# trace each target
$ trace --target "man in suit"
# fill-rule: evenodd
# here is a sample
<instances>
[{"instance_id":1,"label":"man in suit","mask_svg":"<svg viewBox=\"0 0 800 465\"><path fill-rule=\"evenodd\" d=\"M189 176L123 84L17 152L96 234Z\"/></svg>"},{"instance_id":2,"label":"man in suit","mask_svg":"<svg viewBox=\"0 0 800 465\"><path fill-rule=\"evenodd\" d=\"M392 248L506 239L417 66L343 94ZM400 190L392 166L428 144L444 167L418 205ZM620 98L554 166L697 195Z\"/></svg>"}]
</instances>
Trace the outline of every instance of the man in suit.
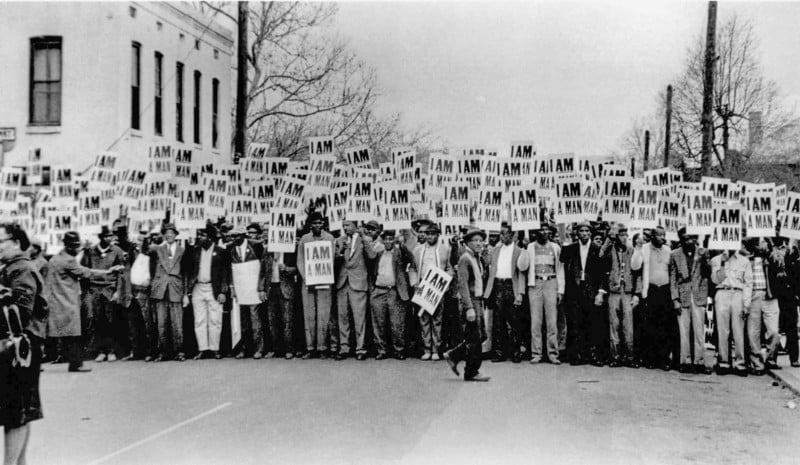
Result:
<instances>
[{"instance_id":1,"label":"man in suit","mask_svg":"<svg viewBox=\"0 0 800 465\"><path fill-rule=\"evenodd\" d=\"M413 255L403 243L396 244L395 232L391 230L385 230L380 234L381 240L372 243L376 258L372 260L371 285L372 290L370 298L375 339L377 350L376 360L382 360L386 358L388 353L388 340L390 335L395 358L399 360L405 359L405 324L408 303L411 297L407 268L414 265ZM387 334L387 325L389 329Z\"/></svg>"},{"instance_id":2,"label":"man in suit","mask_svg":"<svg viewBox=\"0 0 800 465\"><path fill-rule=\"evenodd\" d=\"M521 344L521 327L519 315L519 307L522 303L524 288L524 279L517 266L519 258L524 251L514 242L515 236L509 224L503 222L499 235L500 242L493 247L489 255L489 272L484 297L488 301L493 313L492 338L493 362L503 362L510 353L513 363L518 363L522 360L520 350Z\"/></svg>"},{"instance_id":3,"label":"man in suit","mask_svg":"<svg viewBox=\"0 0 800 465\"><path fill-rule=\"evenodd\" d=\"M198 360L211 353L217 359L222 358L219 351L222 326L223 304L225 303L230 281L230 266L225 249L215 245L217 238L217 232L215 227L210 224L204 229L198 230L196 244L192 249L187 259L187 268L185 288L188 293L184 301L185 306L191 300L194 318L194 329L198 347L198 353L193 359Z\"/></svg>"},{"instance_id":4,"label":"man in suit","mask_svg":"<svg viewBox=\"0 0 800 465\"><path fill-rule=\"evenodd\" d=\"M539 229L536 233L536 240L528 244L526 249L519 256L517 262L518 268L523 275L520 286L523 290L527 288L527 292L530 309L531 331L531 363L541 363L543 354L542 331L542 322L546 328L546 347L548 359L552 364L560 365L558 337L558 305L564 294L565 281L563 264L560 260L561 250L559 246L550 240L550 229L544 221Z\"/></svg>"},{"instance_id":5,"label":"man in suit","mask_svg":"<svg viewBox=\"0 0 800 465\"><path fill-rule=\"evenodd\" d=\"M440 230L436 224L428 223L421 226L419 232L421 243L413 250L415 267L410 273L410 281L413 286L418 286L430 267L435 266L453 276L454 269L451 263L451 246L447 243L439 243ZM448 297L446 293L433 315L423 311L419 318L421 323L424 348L423 360L440 360L439 352L442 342L442 322L443 308ZM420 307L416 306L414 310L418 313ZM451 289L453 285L451 281Z\"/></svg>"},{"instance_id":6,"label":"man in suit","mask_svg":"<svg viewBox=\"0 0 800 465\"><path fill-rule=\"evenodd\" d=\"M680 361L679 372L686 373L693 369L697 373L711 374L712 370L706 366L704 360L705 348L704 342L705 336L705 311L708 294L708 284L711 272L709 261L708 251L697 247L697 236L686 234L686 228L682 227L678 231L680 247L671 252L669 267L670 275L671 296L677 316L680 334Z\"/></svg>"},{"instance_id":7,"label":"man in suit","mask_svg":"<svg viewBox=\"0 0 800 465\"><path fill-rule=\"evenodd\" d=\"M307 350L302 359L327 358L328 347L326 341L329 335L332 303L332 291L330 285L318 285L310 286L306 285L305 262L305 244L318 241L330 241L332 250L336 249L333 236L323 229L325 222L321 213L314 211L309 215L308 222L311 230L301 238L297 246L297 269L303 280L301 294L303 303L304 323ZM338 350L337 335L330 334L331 343L330 355L335 357Z\"/></svg>"},{"instance_id":8,"label":"man in suit","mask_svg":"<svg viewBox=\"0 0 800 465\"><path fill-rule=\"evenodd\" d=\"M365 337L366 333L367 295L368 286L367 279L367 261L374 258L375 254L371 244L372 240L370 236L359 234L356 230L356 223L351 220L346 220L342 223L344 234L335 241L335 263L338 319L340 334L340 351L337 359L344 359L349 355L351 330L350 321L351 313L355 327L356 347L356 358L361 361L366 359Z\"/></svg>"},{"instance_id":9,"label":"man in suit","mask_svg":"<svg viewBox=\"0 0 800 465\"><path fill-rule=\"evenodd\" d=\"M162 234L165 240L161 245L151 248L150 255L151 283L151 292L150 296L155 302L159 342L158 345L159 355L153 360L157 362L168 358L169 350L169 342L168 333L171 328L172 344L172 351L176 352L175 361L185 361L185 351L183 341L183 316L182 299L184 295L184 248L176 242L178 232L173 223L167 223L162 228Z\"/></svg>"},{"instance_id":10,"label":"man in suit","mask_svg":"<svg viewBox=\"0 0 800 465\"><path fill-rule=\"evenodd\" d=\"M576 228L578 241L563 247L559 260L564 264L565 285L564 292L567 315L568 352L570 353L570 365L580 365L589 362L598 366L602 364L597 355L600 348L596 346L602 341L602 331L606 329L602 324L603 316L594 310L594 303L598 295L603 271L602 261L599 257L599 248L591 240L592 233L589 223L579 223Z\"/></svg>"},{"instance_id":11,"label":"man in suit","mask_svg":"<svg viewBox=\"0 0 800 465\"><path fill-rule=\"evenodd\" d=\"M268 328L274 357L282 355L288 360L294 358L294 335L293 326L294 322L295 292L297 281L297 253L268 252L264 251L264 272L258 289L263 295L267 311Z\"/></svg>"},{"instance_id":12,"label":"man in suit","mask_svg":"<svg viewBox=\"0 0 800 465\"><path fill-rule=\"evenodd\" d=\"M89 346L97 353L95 362L116 361L116 354L120 349L120 343L117 331L118 326L117 311L121 295L126 284L123 273L91 277L88 281L87 291L84 298L87 305L89 326L86 331L90 339ZM111 243L112 233L108 226L103 225L99 234L99 243L84 252L81 265L87 268L98 269L109 269L118 265L125 265L126 261L123 250Z\"/></svg>"},{"instance_id":13,"label":"man in suit","mask_svg":"<svg viewBox=\"0 0 800 465\"><path fill-rule=\"evenodd\" d=\"M253 285L256 290L263 273L263 244L249 240L246 236L246 231L242 228L236 228L230 234L233 240L227 247L231 267L252 262L259 263L258 270L254 276L243 276L242 279L253 279L251 283L237 282L233 280L230 287L232 299L237 299L237 286ZM236 352L235 359L242 359L245 355L245 350L249 351L254 359L261 359L265 350L261 305L257 303L244 302L240 300L239 304L241 313L242 333L242 339L238 346L238 351L233 347Z\"/></svg>"},{"instance_id":14,"label":"man in suit","mask_svg":"<svg viewBox=\"0 0 800 465\"><path fill-rule=\"evenodd\" d=\"M458 288L462 312L462 322L464 326L463 339L456 347L444 353L444 357L453 372L458 376L459 372L457 367L460 362L465 360L464 381L490 381L489 377L480 375L482 340L485 336L485 329L483 320L484 290L486 285L484 268L480 259L480 255L483 249L486 235L483 231L473 228L466 231L463 236L463 241L466 246L465 251L461 256L457 265L458 283Z\"/></svg>"}]
</instances>

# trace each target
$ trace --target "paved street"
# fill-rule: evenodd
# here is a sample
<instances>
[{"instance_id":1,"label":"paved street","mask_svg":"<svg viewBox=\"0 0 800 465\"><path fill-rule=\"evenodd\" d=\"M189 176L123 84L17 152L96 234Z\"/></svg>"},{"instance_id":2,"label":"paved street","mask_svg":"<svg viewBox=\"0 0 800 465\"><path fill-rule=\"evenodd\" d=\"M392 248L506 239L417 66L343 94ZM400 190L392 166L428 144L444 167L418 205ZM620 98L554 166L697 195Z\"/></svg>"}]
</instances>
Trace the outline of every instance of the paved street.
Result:
<instances>
[{"instance_id":1,"label":"paved street","mask_svg":"<svg viewBox=\"0 0 800 465\"><path fill-rule=\"evenodd\" d=\"M29 456L31 464L252 464L275 463L322 464L566 463L652 464L657 463L798 463L796 445L800 439L800 411L786 408L787 401L797 400L789 390L774 386L771 377L700 376L658 371L541 365L485 364L482 371L493 377L491 383L464 383L454 377L443 362L400 361L335 361L229 360L151 364L141 362L89 364L96 371L87 375L67 374L65 365L46 365L42 385L46 419L35 423Z\"/></svg>"}]
</instances>

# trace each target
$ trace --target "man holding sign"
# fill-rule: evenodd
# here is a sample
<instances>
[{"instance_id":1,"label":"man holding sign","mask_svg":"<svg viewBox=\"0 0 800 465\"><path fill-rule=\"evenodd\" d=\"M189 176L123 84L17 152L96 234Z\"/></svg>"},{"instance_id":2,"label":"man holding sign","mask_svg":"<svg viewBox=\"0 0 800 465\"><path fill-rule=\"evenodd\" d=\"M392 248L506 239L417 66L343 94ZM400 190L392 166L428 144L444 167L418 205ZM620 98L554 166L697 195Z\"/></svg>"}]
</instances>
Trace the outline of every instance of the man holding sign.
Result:
<instances>
[{"instance_id":1,"label":"man holding sign","mask_svg":"<svg viewBox=\"0 0 800 465\"><path fill-rule=\"evenodd\" d=\"M715 297L715 310L718 339L718 359L717 373L721 375L729 373L732 365L735 373L741 376L747 376L744 358L744 330L747 311L751 304L753 284L753 273L750 261L737 250L723 252L711 259L711 279L717 285ZM733 335L735 351L733 360L729 353L729 339Z\"/></svg>"},{"instance_id":2,"label":"man holding sign","mask_svg":"<svg viewBox=\"0 0 800 465\"><path fill-rule=\"evenodd\" d=\"M335 240L331 234L323 230L324 219L321 213L315 211L309 215L308 221L312 230L301 238L297 247L297 269L303 280L301 295L303 304L304 324L307 352L303 355L302 359L321 358L327 358L326 353L328 349L326 340L330 334L331 341L331 356L337 352L338 340L337 336L329 333L330 315L332 303L331 284L313 284L313 281L309 281L310 276L306 273L306 259L305 248L306 244L321 241L328 242L332 248ZM333 267L333 261L331 257L330 266Z\"/></svg>"},{"instance_id":3,"label":"man holding sign","mask_svg":"<svg viewBox=\"0 0 800 465\"><path fill-rule=\"evenodd\" d=\"M457 265L458 275L458 289L461 302L462 318L464 339L454 348L444 353L444 357L455 374L459 375L457 366L461 360L466 362L464 377L464 381L488 382L490 377L480 375L482 341L485 337L485 328L483 318L483 297L486 284L486 276L480 257L485 245L486 234L481 230L471 228L464 233L463 241L466 246L465 251L461 256Z\"/></svg>"}]
</instances>

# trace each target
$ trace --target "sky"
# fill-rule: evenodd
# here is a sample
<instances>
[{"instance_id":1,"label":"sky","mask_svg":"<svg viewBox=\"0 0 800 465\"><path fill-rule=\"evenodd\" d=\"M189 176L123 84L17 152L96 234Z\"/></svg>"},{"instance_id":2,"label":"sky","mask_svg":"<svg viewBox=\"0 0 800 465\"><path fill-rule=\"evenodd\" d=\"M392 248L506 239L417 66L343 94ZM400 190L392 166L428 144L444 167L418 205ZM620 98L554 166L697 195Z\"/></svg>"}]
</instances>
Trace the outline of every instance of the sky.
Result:
<instances>
[{"instance_id":1,"label":"sky","mask_svg":"<svg viewBox=\"0 0 800 465\"><path fill-rule=\"evenodd\" d=\"M452 147L481 146L507 153L511 141L534 140L540 154L572 152L581 155L611 154L634 118L654 112L658 93L680 75L685 62L687 49L706 33L707 2L608 2L346 2L340 3L335 26L359 56L376 69L382 96L378 107L385 112L400 112L407 126L423 124L433 128ZM786 99L800 101L800 3L720 2L718 6L718 26L734 13L753 21L766 77L777 82Z\"/></svg>"}]
</instances>

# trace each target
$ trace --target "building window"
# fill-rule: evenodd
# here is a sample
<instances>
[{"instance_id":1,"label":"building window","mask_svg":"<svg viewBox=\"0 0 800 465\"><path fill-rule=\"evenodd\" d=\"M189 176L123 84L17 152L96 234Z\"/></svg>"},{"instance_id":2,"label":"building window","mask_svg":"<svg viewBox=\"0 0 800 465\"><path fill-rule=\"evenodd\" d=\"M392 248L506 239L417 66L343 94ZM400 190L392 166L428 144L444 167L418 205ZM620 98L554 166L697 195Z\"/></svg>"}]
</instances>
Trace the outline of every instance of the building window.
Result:
<instances>
[{"instance_id":1,"label":"building window","mask_svg":"<svg viewBox=\"0 0 800 465\"><path fill-rule=\"evenodd\" d=\"M135 7L131 6L129 8L129 14L131 18L135 18L137 13L137 11Z\"/></svg>"},{"instance_id":2,"label":"building window","mask_svg":"<svg viewBox=\"0 0 800 465\"><path fill-rule=\"evenodd\" d=\"M30 123L36 125L60 125L61 121L62 50L62 37L31 37L30 88L29 102L30 108Z\"/></svg>"},{"instance_id":3,"label":"building window","mask_svg":"<svg viewBox=\"0 0 800 465\"><path fill-rule=\"evenodd\" d=\"M163 23L159 21L157 21L156 24L157 30L160 31L161 31L163 27Z\"/></svg>"},{"instance_id":4,"label":"building window","mask_svg":"<svg viewBox=\"0 0 800 465\"><path fill-rule=\"evenodd\" d=\"M200 108L201 86L201 71L194 71L194 97L193 120L193 137L194 143L199 144L201 143L200 125Z\"/></svg>"},{"instance_id":5,"label":"building window","mask_svg":"<svg viewBox=\"0 0 800 465\"><path fill-rule=\"evenodd\" d=\"M163 56L160 52L155 52L155 93L154 91L155 99L154 103L155 105L154 111L155 121L155 135L162 135L162 70Z\"/></svg>"},{"instance_id":6,"label":"building window","mask_svg":"<svg viewBox=\"0 0 800 465\"><path fill-rule=\"evenodd\" d=\"M176 68L176 140L183 143L183 75L184 65L177 61Z\"/></svg>"},{"instance_id":7,"label":"building window","mask_svg":"<svg viewBox=\"0 0 800 465\"><path fill-rule=\"evenodd\" d=\"M195 41L195 48L196 50L200 50L200 41L201 40L197 39Z\"/></svg>"},{"instance_id":8,"label":"building window","mask_svg":"<svg viewBox=\"0 0 800 465\"><path fill-rule=\"evenodd\" d=\"M131 69L131 129L140 129L140 91L141 63L140 59L141 53L141 44L137 42L132 42Z\"/></svg>"},{"instance_id":9,"label":"building window","mask_svg":"<svg viewBox=\"0 0 800 465\"><path fill-rule=\"evenodd\" d=\"M213 79L212 82L212 148L218 148L218 119L219 97L219 79Z\"/></svg>"},{"instance_id":10,"label":"building window","mask_svg":"<svg viewBox=\"0 0 800 465\"><path fill-rule=\"evenodd\" d=\"M215 60L218 59L219 55L219 50L215 49L214 48L213 56Z\"/></svg>"}]
</instances>

